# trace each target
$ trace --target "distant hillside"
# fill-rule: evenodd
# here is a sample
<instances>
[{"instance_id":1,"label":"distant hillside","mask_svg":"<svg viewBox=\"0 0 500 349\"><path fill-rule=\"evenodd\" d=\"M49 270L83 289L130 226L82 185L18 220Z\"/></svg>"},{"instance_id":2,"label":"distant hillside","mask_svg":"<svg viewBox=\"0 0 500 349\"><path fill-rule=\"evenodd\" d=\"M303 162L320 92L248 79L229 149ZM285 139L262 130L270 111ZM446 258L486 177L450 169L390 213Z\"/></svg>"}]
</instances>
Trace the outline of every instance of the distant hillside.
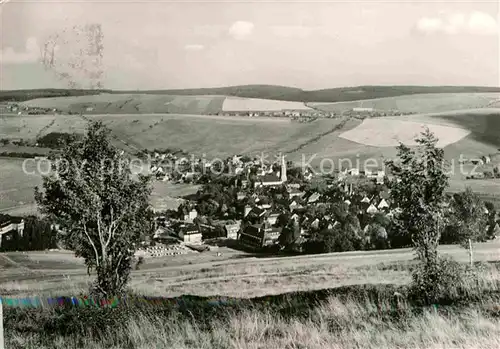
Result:
<instances>
[{"instance_id":1,"label":"distant hillside","mask_svg":"<svg viewBox=\"0 0 500 349\"><path fill-rule=\"evenodd\" d=\"M37 98L59 97L80 96L93 95L97 95L101 93L109 93L109 90L95 90L73 89L31 89L29 90L0 90L0 102L18 102L25 101Z\"/></svg>"},{"instance_id":2,"label":"distant hillside","mask_svg":"<svg viewBox=\"0 0 500 349\"><path fill-rule=\"evenodd\" d=\"M314 90L309 91L291 87L272 85L244 85L212 88L184 89L154 90L137 91L95 90L48 89L0 91L0 101L25 101L31 99L49 97L94 95L102 93L121 94L143 94L166 95L217 95L280 100L300 102L336 102L399 96L417 94L446 93L477 93L500 92L500 87L456 86L368 86L348 87Z\"/></svg>"},{"instance_id":3,"label":"distant hillside","mask_svg":"<svg viewBox=\"0 0 500 349\"><path fill-rule=\"evenodd\" d=\"M241 86L235 86L215 88L187 89L161 90L155 90L141 91L141 93L154 94L185 95L221 95L234 96L248 98L256 98L281 100L303 102L336 102L399 96L417 94L444 93L477 93L500 92L500 87L457 86L368 86L348 87L314 90L305 90L283 86L267 85L245 85ZM132 91L114 91L111 93L132 93Z\"/></svg>"}]
</instances>

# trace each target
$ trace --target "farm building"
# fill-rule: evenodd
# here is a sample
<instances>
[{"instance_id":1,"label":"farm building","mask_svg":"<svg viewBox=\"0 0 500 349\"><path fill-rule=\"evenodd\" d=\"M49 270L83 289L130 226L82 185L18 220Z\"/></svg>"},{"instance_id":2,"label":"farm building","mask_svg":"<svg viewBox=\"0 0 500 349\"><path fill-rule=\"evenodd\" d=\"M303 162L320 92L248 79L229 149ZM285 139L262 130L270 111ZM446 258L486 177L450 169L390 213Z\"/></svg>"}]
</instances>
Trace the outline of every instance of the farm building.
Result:
<instances>
[{"instance_id":1,"label":"farm building","mask_svg":"<svg viewBox=\"0 0 500 349\"><path fill-rule=\"evenodd\" d=\"M351 110L354 112L372 112L375 110L372 108L356 107L355 107Z\"/></svg>"},{"instance_id":2,"label":"farm building","mask_svg":"<svg viewBox=\"0 0 500 349\"><path fill-rule=\"evenodd\" d=\"M374 214L378 212L378 209L372 204L371 204L366 211L366 212L370 214Z\"/></svg>"},{"instance_id":3,"label":"farm building","mask_svg":"<svg viewBox=\"0 0 500 349\"><path fill-rule=\"evenodd\" d=\"M379 210L388 209L389 207L389 205L385 199L382 199L378 205L377 207Z\"/></svg>"},{"instance_id":4,"label":"farm building","mask_svg":"<svg viewBox=\"0 0 500 349\"><path fill-rule=\"evenodd\" d=\"M305 194L305 192L297 189L295 188L290 188L288 191L290 199L291 198L302 198Z\"/></svg>"},{"instance_id":5,"label":"farm building","mask_svg":"<svg viewBox=\"0 0 500 349\"><path fill-rule=\"evenodd\" d=\"M184 214L183 220L186 222L192 223L194 220L198 215L197 211L195 209L191 209L188 213Z\"/></svg>"},{"instance_id":6,"label":"farm building","mask_svg":"<svg viewBox=\"0 0 500 349\"><path fill-rule=\"evenodd\" d=\"M183 242L188 243L201 243L202 237L202 235L197 226L193 224L186 224L180 226L178 232L178 236Z\"/></svg>"},{"instance_id":7,"label":"farm building","mask_svg":"<svg viewBox=\"0 0 500 349\"><path fill-rule=\"evenodd\" d=\"M248 220L256 222L260 222L264 219L266 214L266 210L256 206L252 208L251 209L248 205L245 209L245 216Z\"/></svg>"},{"instance_id":8,"label":"farm building","mask_svg":"<svg viewBox=\"0 0 500 349\"><path fill-rule=\"evenodd\" d=\"M244 230L240 234L239 241L244 245L254 248L262 248L262 247L274 245L277 241L281 233L281 228L273 228L267 227L262 224L255 224L249 226Z\"/></svg>"},{"instance_id":9,"label":"farm building","mask_svg":"<svg viewBox=\"0 0 500 349\"><path fill-rule=\"evenodd\" d=\"M240 230L240 225L241 225L238 221L237 223L231 224L226 224L224 227L224 228L226 232L226 236L228 239L232 239L237 240L238 238L238 234Z\"/></svg>"},{"instance_id":10,"label":"farm building","mask_svg":"<svg viewBox=\"0 0 500 349\"><path fill-rule=\"evenodd\" d=\"M275 225L280 214L279 212L272 212L268 215L267 220L267 222L271 225Z\"/></svg>"},{"instance_id":11,"label":"farm building","mask_svg":"<svg viewBox=\"0 0 500 349\"><path fill-rule=\"evenodd\" d=\"M482 156L481 159L484 164L488 164L491 163L491 157L488 155L484 155L486 156Z\"/></svg>"},{"instance_id":12,"label":"farm building","mask_svg":"<svg viewBox=\"0 0 500 349\"><path fill-rule=\"evenodd\" d=\"M321 195L319 193L315 192L311 194L307 199L307 203L311 204L317 202L320 198Z\"/></svg>"},{"instance_id":13,"label":"farm building","mask_svg":"<svg viewBox=\"0 0 500 349\"><path fill-rule=\"evenodd\" d=\"M24 230L24 222L23 218L10 216L8 215L0 214L0 247L3 239L10 240L12 237L12 233L17 232L22 237Z\"/></svg>"}]
</instances>

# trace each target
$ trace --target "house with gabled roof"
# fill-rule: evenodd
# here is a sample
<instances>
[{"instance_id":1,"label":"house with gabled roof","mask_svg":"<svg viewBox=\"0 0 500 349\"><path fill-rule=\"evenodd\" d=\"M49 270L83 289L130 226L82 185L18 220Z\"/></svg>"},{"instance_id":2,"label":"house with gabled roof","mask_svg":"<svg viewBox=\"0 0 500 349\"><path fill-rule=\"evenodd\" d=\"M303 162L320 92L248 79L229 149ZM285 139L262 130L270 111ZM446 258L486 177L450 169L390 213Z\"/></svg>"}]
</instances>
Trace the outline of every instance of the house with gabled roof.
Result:
<instances>
[{"instance_id":1,"label":"house with gabled roof","mask_svg":"<svg viewBox=\"0 0 500 349\"><path fill-rule=\"evenodd\" d=\"M194 220L198 215L197 210L193 208L187 212L183 215L183 220L186 222L192 223Z\"/></svg>"},{"instance_id":2,"label":"house with gabled roof","mask_svg":"<svg viewBox=\"0 0 500 349\"><path fill-rule=\"evenodd\" d=\"M270 212L267 217L267 222L272 226L276 224L277 220L281 213L276 211L272 212Z\"/></svg>"},{"instance_id":3,"label":"house with gabled roof","mask_svg":"<svg viewBox=\"0 0 500 349\"><path fill-rule=\"evenodd\" d=\"M202 235L199 229L196 225L192 224L182 224L178 229L177 235L183 242L200 243L202 239Z\"/></svg>"},{"instance_id":4,"label":"house with gabled roof","mask_svg":"<svg viewBox=\"0 0 500 349\"><path fill-rule=\"evenodd\" d=\"M307 199L307 203L313 203L318 202L319 198L320 200L321 195L319 193L315 192L313 192Z\"/></svg>"},{"instance_id":5,"label":"house with gabled roof","mask_svg":"<svg viewBox=\"0 0 500 349\"><path fill-rule=\"evenodd\" d=\"M381 210L388 209L390 207L386 200L384 199L383 198L377 206L378 209Z\"/></svg>"},{"instance_id":6,"label":"house with gabled roof","mask_svg":"<svg viewBox=\"0 0 500 349\"><path fill-rule=\"evenodd\" d=\"M17 232L21 236L23 236L24 228L24 219L20 217L16 217L4 214L0 214L0 247L2 243L2 237L8 240L11 239L13 233Z\"/></svg>"},{"instance_id":7,"label":"house with gabled roof","mask_svg":"<svg viewBox=\"0 0 500 349\"><path fill-rule=\"evenodd\" d=\"M248 221L255 223L262 223L266 216L267 210L255 206L249 210L245 217Z\"/></svg>"},{"instance_id":8,"label":"house with gabled roof","mask_svg":"<svg viewBox=\"0 0 500 349\"><path fill-rule=\"evenodd\" d=\"M240 232L239 239L240 243L244 245L252 248L259 249L265 246L269 246L275 244L279 238L282 230L281 228L275 228L269 227L263 224L254 224L248 226Z\"/></svg>"},{"instance_id":9,"label":"house with gabled roof","mask_svg":"<svg viewBox=\"0 0 500 349\"><path fill-rule=\"evenodd\" d=\"M366 212L370 214L374 214L378 212L378 209L372 204L371 204L366 211Z\"/></svg>"},{"instance_id":10,"label":"house with gabled roof","mask_svg":"<svg viewBox=\"0 0 500 349\"><path fill-rule=\"evenodd\" d=\"M305 192L294 188L290 188L288 191L290 199L291 198L302 198L305 194Z\"/></svg>"},{"instance_id":11,"label":"house with gabled roof","mask_svg":"<svg viewBox=\"0 0 500 349\"><path fill-rule=\"evenodd\" d=\"M232 239L237 240L238 238L238 234L240 230L241 226L241 222L238 221L232 224L228 224L224 225L224 228L226 232L226 236L228 239Z\"/></svg>"}]
</instances>

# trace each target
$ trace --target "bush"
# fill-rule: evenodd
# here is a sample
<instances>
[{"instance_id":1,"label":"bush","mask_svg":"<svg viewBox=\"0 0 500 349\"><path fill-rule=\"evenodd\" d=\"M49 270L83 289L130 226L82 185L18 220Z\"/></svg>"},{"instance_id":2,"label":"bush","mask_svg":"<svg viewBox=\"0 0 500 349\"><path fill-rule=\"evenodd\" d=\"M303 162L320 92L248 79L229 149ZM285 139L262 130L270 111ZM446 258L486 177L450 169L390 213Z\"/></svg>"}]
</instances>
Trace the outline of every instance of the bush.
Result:
<instances>
[{"instance_id":1,"label":"bush","mask_svg":"<svg viewBox=\"0 0 500 349\"><path fill-rule=\"evenodd\" d=\"M60 149L75 139L75 137L82 137L75 134L56 132L51 132L37 139L37 143L38 143L40 147L44 147L54 149Z\"/></svg>"},{"instance_id":2,"label":"bush","mask_svg":"<svg viewBox=\"0 0 500 349\"><path fill-rule=\"evenodd\" d=\"M481 297L481 291L479 285L478 268L457 262L451 259L440 257L435 265L421 263L413 270L412 281L409 292L410 298L417 303L428 305L431 304L449 304L462 301L471 301Z\"/></svg>"}]
</instances>

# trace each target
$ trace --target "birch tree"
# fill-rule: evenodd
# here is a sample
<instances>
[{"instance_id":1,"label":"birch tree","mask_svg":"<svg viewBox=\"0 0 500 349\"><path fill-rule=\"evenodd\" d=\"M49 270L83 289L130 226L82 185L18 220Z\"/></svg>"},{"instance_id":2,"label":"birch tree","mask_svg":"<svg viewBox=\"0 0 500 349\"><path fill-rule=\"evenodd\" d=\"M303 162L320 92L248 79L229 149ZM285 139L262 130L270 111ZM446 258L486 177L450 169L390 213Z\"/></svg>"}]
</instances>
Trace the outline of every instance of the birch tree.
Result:
<instances>
[{"instance_id":1,"label":"birch tree","mask_svg":"<svg viewBox=\"0 0 500 349\"><path fill-rule=\"evenodd\" d=\"M125 291L134 259L134 254L142 238L150 232L152 217L148 202L151 191L150 178L139 175L137 179L133 179L129 160L110 143L109 130L100 122L91 122L83 139L71 142L57 157L51 156L51 173L43 177L42 189L35 187L35 198L41 212L46 215L58 226L66 245L74 251L77 257L83 257L88 268L88 273L95 271L96 279L92 289L93 293L104 296L120 295Z\"/></svg>"},{"instance_id":2,"label":"birch tree","mask_svg":"<svg viewBox=\"0 0 500 349\"><path fill-rule=\"evenodd\" d=\"M470 187L467 187L465 191L454 195L451 202L452 212L452 225L459 241L462 247L467 248L469 252L470 265L473 266L473 249L472 242L485 241L487 238L488 212L482 200L474 193Z\"/></svg>"}]
</instances>

